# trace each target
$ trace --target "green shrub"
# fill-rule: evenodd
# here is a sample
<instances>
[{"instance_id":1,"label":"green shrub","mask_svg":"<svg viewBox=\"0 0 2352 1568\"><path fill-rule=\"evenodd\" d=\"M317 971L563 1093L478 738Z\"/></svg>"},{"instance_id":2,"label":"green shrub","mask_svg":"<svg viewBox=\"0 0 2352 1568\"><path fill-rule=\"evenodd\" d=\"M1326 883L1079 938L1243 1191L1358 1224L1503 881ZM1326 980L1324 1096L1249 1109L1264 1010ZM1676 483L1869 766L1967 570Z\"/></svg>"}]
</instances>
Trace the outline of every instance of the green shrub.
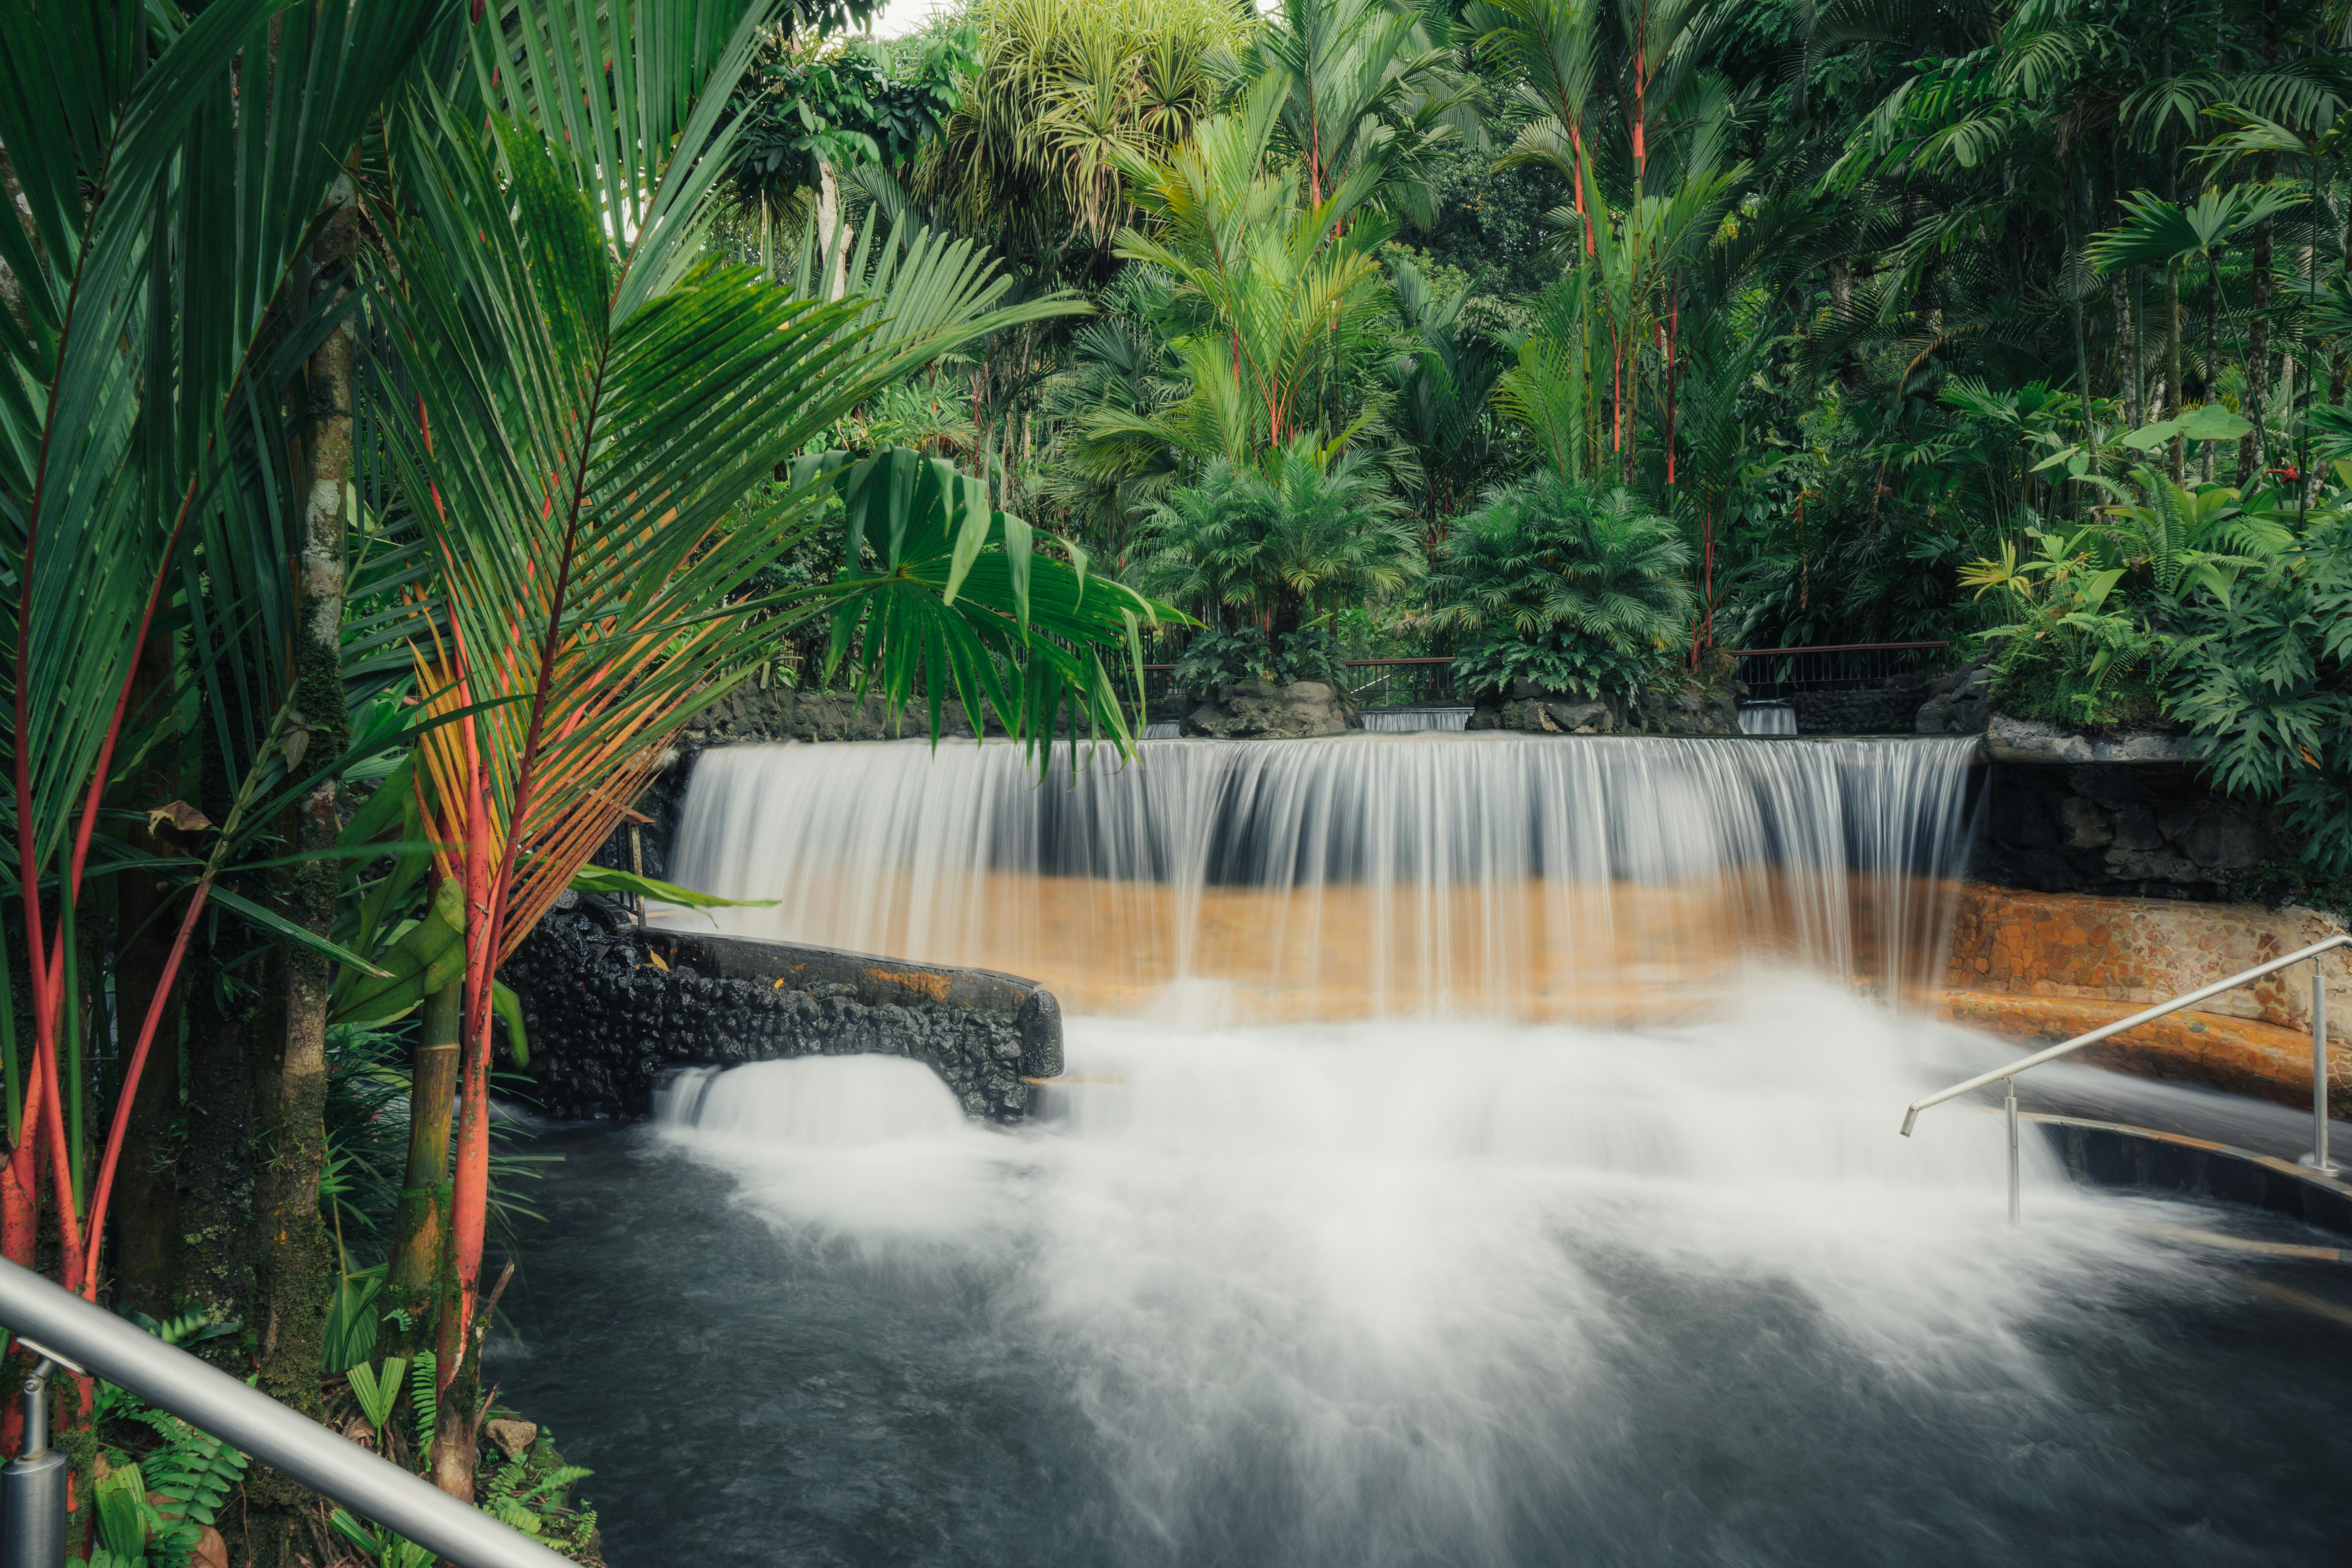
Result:
<instances>
[{"instance_id":1,"label":"green shrub","mask_svg":"<svg viewBox=\"0 0 2352 1568\"><path fill-rule=\"evenodd\" d=\"M1553 690L1585 694L1647 686L1664 674L1689 624L1694 598L1685 577L1692 554L1674 523L1621 489L1604 492L1549 468L1524 483L1490 489L1479 507L1455 522L1431 584L1437 625L1470 634L1453 665L1457 682L1471 691L1496 691L1522 679Z\"/></svg>"}]
</instances>

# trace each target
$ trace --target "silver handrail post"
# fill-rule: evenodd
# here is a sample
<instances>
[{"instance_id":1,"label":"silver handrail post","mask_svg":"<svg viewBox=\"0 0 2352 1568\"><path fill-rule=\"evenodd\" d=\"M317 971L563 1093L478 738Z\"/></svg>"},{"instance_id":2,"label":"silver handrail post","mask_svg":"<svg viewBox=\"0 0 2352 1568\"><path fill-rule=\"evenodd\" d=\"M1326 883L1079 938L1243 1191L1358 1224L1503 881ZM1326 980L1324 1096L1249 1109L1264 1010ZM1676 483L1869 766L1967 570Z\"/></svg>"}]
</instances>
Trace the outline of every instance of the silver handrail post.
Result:
<instances>
[{"instance_id":1,"label":"silver handrail post","mask_svg":"<svg viewBox=\"0 0 2352 1568\"><path fill-rule=\"evenodd\" d=\"M2339 1168L2329 1158L2329 1098L2326 984L2322 956L2313 956L2311 1017L2314 1083L2314 1124L2313 1151L2299 1162L2323 1174L2335 1175Z\"/></svg>"},{"instance_id":2,"label":"silver handrail post","mask_svg":"<svg viewBox=\"0 0 2352 1568\"><path fill-rule=\"evenodd\" d=\"M2011 1223L2020 1221L2019 1143L2014 1081L2017 1075L2270 974L2284 971L2307 959L2314 963L2312 1011L2315 1122L2314 1149L2299 1162L2329 1176L2339 1173L2328 1159L2327 1072L2324 957L2328 952L2352 946L2352 932L2339 932L2316 942L2034 1053L2006 1067L1990 1069L1960 1083L1910 1102L1899 1129L1903 1137L1912 1135L1919 1112L2000 1081L2006 1082L2010 1148L2010 1196Z\"/></svg>"},{"instance_id":3,"label":"silver handrail post","mask_svg":"<svg viewBox=\"0 0 2352 1568\"><path fill-rule=\"evenodd\" d=\"M2021 1223L2020 1134L2019 1112L2014 1081L2012 1078L2006 1081L2005 1118L2007 1126L2009 1222L2014 1227Z\"/></svg>"},{"instance_id":4,"label":"silver handrail post","mask_svg":"<svg viewBox=\"0 0 2352 1568\"><path fill-rule=\"evenodd\" d=\"M460 1568L569 1568L568 1561L545 1545L272 1399L268 1395L10 1260L0 1258L0 1318L39 1354L104 1378L304 1484ZM8 1552L0 1568L58 1568L61 1544L47 1556L16 1556L20 1516L15 1485L18 1464L1 1472L9 1515L0 1534ZM61 1479L57 1519L63 1521ZM26 1550L46 1550L36 1538Z\"/></svg>"},{"instance_id":5,"label":"silver handrail post","mask_svg":"<svg viewBox=\"0 0 2352 1568\"><path fill-rule=\"evenodd\" d=\"M58 1363L45 1353L22 1379L23 1441L19 1456L0 1471L0 1568L63 1568L66 1552L68 1461L64 1454L48 1447L49 1376Z\"/></svg>"}]
</instances>

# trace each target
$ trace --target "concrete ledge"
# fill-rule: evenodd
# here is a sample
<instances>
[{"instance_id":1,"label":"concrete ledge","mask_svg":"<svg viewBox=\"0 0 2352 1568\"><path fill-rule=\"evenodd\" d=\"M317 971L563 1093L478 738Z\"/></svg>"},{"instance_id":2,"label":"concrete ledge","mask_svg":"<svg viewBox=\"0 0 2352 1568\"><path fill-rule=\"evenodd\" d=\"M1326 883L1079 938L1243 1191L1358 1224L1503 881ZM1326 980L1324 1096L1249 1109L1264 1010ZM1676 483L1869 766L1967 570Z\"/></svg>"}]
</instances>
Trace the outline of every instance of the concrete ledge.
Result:
<instances>
[{"instance_id":1,"label":"concrete ledge","mask_svg":"<svg viewBox=\"0 0 2352 1568\"><path fill-rule=\"evenodd\" d=\"M709 978L752 981L804 992L819 985L848 985L858 1002L867 1006L926 1005L1013 1016L1023 1038L1022 1073L1032 1078L1055 1077L1064 1069L1062 1021L1057 998L1038 982L992 971L960 968L768 939L699 933L651 925L641 928L644 941L676 969L688 968Z\"/></svg>"},{"instance_id":2,"label":"concrete ledge","mask_svg":"<svg viewBox=\"0 0 2352 1568\"><path fill-rule=\"evenodd\" d=\"M655 1089L666 1069L688 1065L727 1066L815 1055L886 1054L923 1061L940 1076L971 1116L1012 1122L1029 1114L1033 1081L1062 1071L1062 1029L1058 1002L1044 986L1019 977L791 943L642 926L606 903L582 899L573 909L551 911L500 971L521 1000L533 1047L529 1069L540 1105L559 1118L637 1117L651 1111Z\"/></svg>"},{"instance_id":3,"label":"concrete ledge","mask_svg":"<svg viewBox=\"0 0 2352 1568\"><path fill-rule=\"evenodd\" d=\"M2044 1113L2023 1113L2020 1121L2042 1126L2074 1180L2104 1185L2177 1191L2262 1208L2342 1235L2352 1236L2352 1187L2287 1161L2204 1140L2132 1126Z\"/></svg>"}]
</instances>

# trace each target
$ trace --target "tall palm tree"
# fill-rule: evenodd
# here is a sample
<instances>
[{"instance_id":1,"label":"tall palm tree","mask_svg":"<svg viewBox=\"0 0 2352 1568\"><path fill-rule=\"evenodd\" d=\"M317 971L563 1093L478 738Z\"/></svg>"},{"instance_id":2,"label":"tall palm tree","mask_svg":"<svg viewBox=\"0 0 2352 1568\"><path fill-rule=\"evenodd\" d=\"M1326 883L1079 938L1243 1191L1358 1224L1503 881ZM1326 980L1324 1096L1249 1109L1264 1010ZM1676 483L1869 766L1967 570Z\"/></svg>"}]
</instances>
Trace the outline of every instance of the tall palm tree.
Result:
<instances>
[{"instance_id":1,"label":"tall palm tree","mask_svg":"<svg viewBox=\"0 0 2352 1568\"><path fill-rule=\"evenodd\" d=\"M0 578L5 578L9 915L0 986L26 988L32 1029L0 994L10 1156L0 1169L0 1250L33 1260L33 1184L49 1182L64 1278L97 1293L112 1192L157 1160L181 1159L188 1212L126 1215L175 1270L144 1284L259 1326L262 1387L315 1410L321 1358L319 1289L336 1263L319 1220L328 1025L392 1015L438 990L467 1061L449 1262L478 1259L485 1171L484 1083L494 968L597 840L666 735L745 672L793 617L834 613L871 679L993 708L1033 745L1065 725L1127 736L1106 661L1154 607L1058 557L951 471L824 468L765 500L761 482L837 414L952 345L1067 304L1008 310L984 257L908 230L840 302L800 299L701 247L728 142L721 108L777 0L509 0L478 17L463 0L171 6L87 1L0 17L51 40L39 70L19 50L0 66L0 129L16 198L0 244L12 289L0 334ZM768 552L803 534L835 494L893 565L774 603L740 592ZM282 1559L301 1500L261 1477L248 1522L260 1561ZM198 1123L184 1153L138 1143L174 1121L183 1002ZM94 1024L112 950L122 1056L102 1086L83 1070L108 1044ZM351 822L340 778L362 762L391 776ZM449 1317L467 1352L478 1343L461 1290ZM89 887L119 879L110 934Z\"/></svg>"},{"instance_id":2,"label":"tall palm tree","mask_svg":"<svg viewBox=\"0 0 2352 1568\"><path fill-rule=\"evenodd\" d=\"M1440 294L1412 261L1398 259L1390 265L1389 275L1403 340L1388 363L1387 373L1392 394L1389 423L1415 460L1408 488L1417 489L1425 550L1433 559L1443 542L1448 520L1466 503L1490 458L1492 441L1487 405L1507 363L1496 344L1463 319L1473 289L1467 281L1449 294Z\"/></svg>"},{"instance_id":3,"label":"tall palm tree","mask_svg":"<svg viewBox=\"0 0 2352 1568\"><path fill-rule=\"evenodd\" d=\"M1163 162L1129 161L1133 200L1148 225L1121 232L1118 254L1167 274L1174 304L1203 324L1181 348L1192 391L1185 403L1150 416L1109 409L1089 421L1085 441L1097 462L1116 463L1139 451L1179 447L1200 460L1219 453L1238 463L1286 445L1302 433L1333 436L1360 424L1363 384L1378 343L1381 245L1394 230L1387 219L1364 208L1382 177L1378 163L1362 164L1318 198L1310 195L1304 169L1275 159L1271 152L1286 99L1281 79L1269 76L1255 81L1234 110L1206 121Z\"/></svg>"},{"instance_id":4,"label":"tall palm tree","mask_svg":"<svg viewBox=\"0 0 2352 1568\"><path fill-rule=\"evenodd\" d=\"M1433 218L1426 171L1430 154L1452 140L1479 132L1472 82L1451 68L1451 53L1431 35L1422 13L1372 0L1285 0L1251 35L1239 58L1236 73L1243 81L1279 84L1282 141L1303 172L1309 203L1317 204L1360 169L1379 168L1381 177L1374 203L1425 228Z\"/></svg>"}]
</instances>

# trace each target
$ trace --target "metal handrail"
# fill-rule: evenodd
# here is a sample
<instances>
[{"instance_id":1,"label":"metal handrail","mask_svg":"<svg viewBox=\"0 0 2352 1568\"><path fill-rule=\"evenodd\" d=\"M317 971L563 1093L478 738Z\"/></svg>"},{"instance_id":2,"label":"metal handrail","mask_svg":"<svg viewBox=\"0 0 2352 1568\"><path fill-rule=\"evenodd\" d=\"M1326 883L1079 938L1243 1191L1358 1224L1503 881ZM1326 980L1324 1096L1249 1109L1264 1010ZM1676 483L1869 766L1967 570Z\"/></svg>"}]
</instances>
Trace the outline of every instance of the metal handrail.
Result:
<instances>
[{"instance_id":1,"label":"metal handrail","mask_svg":"<svg viewBox=\"0 0 2352 1568\"><path fill-rule=\"evenodd\" d=\"M357 1513L465 1568L568 1568L568 1559L216 1368L20 1266L0 1258L0 1321L50 1353L68 1359L294 1478ZM53 1568L49 1563L11 1563L5 1568Z\"/></svg>"},{"instance_id":2,"label":"metal handrail","mask_svg":"<svg viewBox=\"0 0 2352 1568\"><path fill-rule=\"evenodd\" d=\"M2014 1079L2022 1072L2306 960L2313 963L2311 1020L2314 1075L2314 1149L2299 1162L2321 1173L2334 1175L2339 1168L2329 1161L2329 1136L2326 988L2321 956L2333 950L2352 945L2352 934L2340 933L2073 1038L1915 1101L1907 1107L1900 1132L1909 1137L1920 1111L1999 1081L2007 1080L2008 1165L2010 1219L2015 1225L2021 1214L2018 1114Z\"/></svg>"}]
</instances>

